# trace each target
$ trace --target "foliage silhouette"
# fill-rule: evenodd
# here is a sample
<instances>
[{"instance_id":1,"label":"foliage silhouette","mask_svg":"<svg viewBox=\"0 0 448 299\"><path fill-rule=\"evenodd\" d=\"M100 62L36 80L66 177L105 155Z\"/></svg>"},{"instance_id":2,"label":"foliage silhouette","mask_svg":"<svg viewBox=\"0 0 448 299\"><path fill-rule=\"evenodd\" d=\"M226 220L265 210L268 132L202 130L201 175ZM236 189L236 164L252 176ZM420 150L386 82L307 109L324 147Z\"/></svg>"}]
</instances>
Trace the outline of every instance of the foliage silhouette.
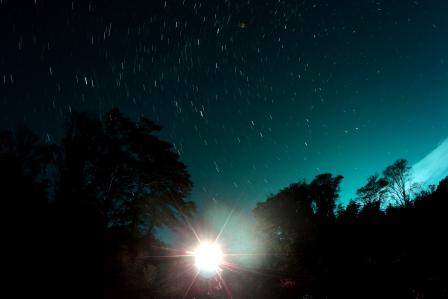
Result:
<instances>
[{"instance_id":1,"label":"foliage silhouette","mask_svg":"<svg viewBox=\"0 0 448 299\"><path fill-rule=\"evenodd\" d=\"M411 168L408 164L408 161L404 159L400 159L395 161L392 165L388 166L383 172L384 179L387 183L387 190L391 198L395 200L398 204L403 205L410 205L412 192L416 191L418 187L418 184L412 182Z\"/></svg>"},{"instance_id":2,"label":"foliage silhouette","mask_svg":"<svg viewBox=\"0 0 448 299\"><path fill-rule=\"evenodd\" d=\"M161 140L155 135L161 128L145 117L134 123L115 108L99 118L85 113L73 112L67 116L64 135L60 145L45 145L29 129L19 128L14 131L1 131L0 136L0 175L2 198L9 205L8 210L17 224L11 235L23 240L25 230L32 233L20 247L29 248L28 244L33 241L37 244L42 242L42 231L46 232L47 243L34 251L47 262L35 264L47 272L49 276L41 277L36 284L46 286L46 296L52 298L77 298L81 297L104 298L141 298L152 292L150 288L155 265L151 265L138 257L143 254L149 254L153 245L163 246L160 242L154 239L154 229L163 225L174 228L183 225L186 218L191 217L195 210L193 203L186 201L192 186L189 173L169 143Z\"/></svg>"},{"instance_id":3,"label":"foliage silhouette","mask_svg":"<svg viewBox=\"0 0 448 299\"><path fill-rule=\"evenodd\" d=\"M108 227L124 229L134 236L141 234L151 234L155 226L165 225L172 226L177 225L184 215L190 215L194 210L192 203L183 201L191 190L192 182L184 164L178 161L178 156L172 150L171 145L153 135L161 129L148 119L143 118L136 124L122 115L117 109L113 109L99 120L85 114L73 113L67 121L66 130L62 143L62 149L60 165L60 187L57 192L56 202L87 200L86 204L96 208L105 218Z\"/></svg>"},{"instance_id":4,"label":"foliage silhouette","mask_svg":"<svg viewBox=\"0 0 448 299\"><path fill-rule=\"evenodd\" d=\"M59 145L42 143L36 135L28 129L20 127L13 131L0 131L0 187L9 254L25 256L31 251L37 258L27 262L27 269L45 269L46 275L41 274L27 284L34 293L45 287L46 298L177 298L182 296L188 281L178 269L179 265L186 266L178 258L169 263L166 259L150 260L141 257L148 255L162 255L164 244L153 236L155 228L166 225L181 233L188 230L187 220L196 212L193 203L186 200L192 187L187 168L173 151L171 145L157 137L160 127L145 117L135 122L114 109L99 118L89 114L74 112L67 116L64 134ZM255 273L223 273L230 288L238 291L237 298L448 298L448 245L446 231L448 224L448 177L435 185L416 193L407 160L398 160L383 171L383 177L373 174L357 192L358 197L344 206L338 204L340 184L343 177L327 173L316 176L311 182L301 181L292 184L257 204L254 210L256 233L265 253L261 268ZM192 288L191 298L221 298L222 292L202 293L204 286L210 287L210 281L202 280ZM19 277L26 275L22 267L14 267L7 272ZM170 277L176 281L169 284Z\"/></svg>"},{"instance_id":5,"label":"foliage silhouette","mask_svg":"<svg viewBox=\"0 0 448 299\"><path fill-rule=\"evenodd\" d=\"M361 202L365 205L380 205L383 201L387 191L388 183L387 179L381 178L376 174L369 177L366 185L362 187L357 190L357 194Z\"/></svg>"},{"instance_id":6,"label":"foliage silhouette","mask_svg":"<svg viewBox=\"0 0 448 299\"><path fill-rule=\"evenodd\" d=\"M254 213L260 233L265 237L266 251L275 253L269 254L264 264L265 269L294 279L296 285L294 293L271 285L271 294L275 293L277 298L370 298L446 298L448 294L448 277L445 270L448 265L447 253L448 249L445 229L448 225L446 214L448 206L448 177L441 181L437 188L431 187L412 198L409 191L412 185L409 179L409 168L405 160L399 160L385 170L389 184L395 183L397 178L402 181L401 198L397 205L391 205L385 210L381 208L381 201L388 199L393 200L396 193L388 194L386 180L376 175L369 177L367 184L358 190L359 199L350 201L346 207L339 205L335 214L328 209L334 209L337 198L337 191L341 177L334 177L328 174L319 176L311 183L294 184L269 197L266 201L258 204ZM308 208L313 206L313 199L325 203L323 217L318 208L309 209L305 218L297 208L297 198L303 198ZM309 234L305 236L302 232L307 227ZM312 227L303 225L304 218ZM307 246L297 246L303 243ZM302 188L293 188L298 185Z\"/></svg>"},{"instance_id":7,"label":"foliage silhouette","mask_svg":"<svg viewBox=\"0 0 448 299\"><path fill-rule=\"evenodd\" d=\"M5 263L3 269L9 278L5 284L18 296L25 291L23 278L28 275L39 276L38 269L45 269L46 264L43 258L47 252L45 246L40 246L45 239L47 212L47 204L49 196L48 188L51 183L48 176L49 166L54 156L54 146L43 144L33 132L23 127L18 127L15 131L7 130L0 131L0 197L2 205L2 213L3 237L2 241L3 255L10 262ZM39 279L26 280L27 289L32 289L36 292L42 288ZM11 285L11 277L15 279ZM33 258L28 258L32 254Z\"/></svg>"}]
</instances>

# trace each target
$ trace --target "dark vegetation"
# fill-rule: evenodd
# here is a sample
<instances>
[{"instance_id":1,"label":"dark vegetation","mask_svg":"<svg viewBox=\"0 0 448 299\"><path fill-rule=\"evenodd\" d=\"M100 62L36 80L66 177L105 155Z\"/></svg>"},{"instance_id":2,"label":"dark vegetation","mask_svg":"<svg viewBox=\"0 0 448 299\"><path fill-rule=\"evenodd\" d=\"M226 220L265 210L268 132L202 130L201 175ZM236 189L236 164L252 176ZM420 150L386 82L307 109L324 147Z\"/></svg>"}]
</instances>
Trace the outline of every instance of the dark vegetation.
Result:
<instances>
[{"instance_id":1,"label":"dark vegetation","mask_svg":"<svg viewBox=\"0 0 448 299\"><path fill-rule=\"evenodd\" d=\"M193 184L186 168L170 145L155 136L161 128L145 117L134 123L115 109L99 118L88 114L72 113L67 118L63 137L59 145L43 143L27 128L0 132L0 174L2 213L6 229L6 257L15 256L18 261L7 272L17 282L16 295L20 297L27 292L38 294L41 290L46 298L182 298L185 289L176 267L180 261L148 260L140 257L160 254L163 243L154 237L155 228L164 225L181 232L196 210L193 203L186 200ZM257 205L254 211L257 231L267 253L259 272L270 273L264 276L248 274L235 281L229 276L229 287L243 285L244 291L235 291L234 298L448 298L447 266L448 177L426 191L411 183L410 170L406 160L399 160L379 174L369 177L366 184L358 190L358 198L343 206L337 204L342 177L322 173L309 183L302 181L290 185ZM213 293L195 294L196 298L225 298L224 291Z\"/></svg>"},{"instance_id":2,"label":"dark vegetation","mask_svg":"<svg viewBox=\"0 0 448 299\"><path fill-rule=\"evenodd\" d=\"M259 204L254 210L261 235L265 238L268 252L272 252L273 256L266 258L267 268L289 275L295 286L293 290L276 293L288 296L293 293L296 299L311 296L315 298L448 298L448 281L446 271L448 264L446 254L448 250L446 231L448 220L445 214L448 207L448 178L443 179L438 186L421 191L411 200L410 190L415 190L416 186L408 183L409 169L405 160L399 160L384 171L384 178L376 175L369 178L367 184L358 190L358 200L353 200L345 207L339 206L334 209L342 177L325 174L317 176L311 183L301 182L293 184ZM393 185L396 180L403 183L398 187ZM388 200L393 200L395 204L386 205Z\"/></svg>"}]
</instances>

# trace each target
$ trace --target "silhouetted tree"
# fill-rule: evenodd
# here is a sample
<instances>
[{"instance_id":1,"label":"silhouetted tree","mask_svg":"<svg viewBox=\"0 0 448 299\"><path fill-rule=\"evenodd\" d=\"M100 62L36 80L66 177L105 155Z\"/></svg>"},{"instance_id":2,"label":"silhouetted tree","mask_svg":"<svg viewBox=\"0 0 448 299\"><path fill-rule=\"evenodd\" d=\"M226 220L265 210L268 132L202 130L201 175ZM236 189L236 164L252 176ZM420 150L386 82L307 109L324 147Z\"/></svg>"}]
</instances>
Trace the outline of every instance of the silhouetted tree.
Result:
<instances>
[{"instance_id":1,"label":"silhouetted tree","mask_svg":"<svg viewBox=\"0 0 448 299\"><path fill-rule=\"evenodd\" d=\"M303 221L312 217L314 213L311 204L311 199L309 195L308 185L304 182L300 182L291 185L281 190L276 194L271 196L264 202L256 204L257 206L254 210L255 217L260 220L259 224L260 228L282 238L286 238L290 239L294 236L287 237L290 235L294 235L298 227L298 222Z\"/></svg>"},{"instance_id":2,"label":"silhouetted tree","mask_svg":"<svg viewBox=\"0 0 448 299\"><path fill-rule=\"evenodd\" d=\"M315 179L310 183L309 188L310 195L315 206L317 208L316 215L324 219L329 219L333 220L335 216L335 212L336 202L339 196L340 186L343 176L334 176L328 173L324 173L326 174L321 174L315 177Z\"/></svg>"},{"instance_id":3,"label":"silhouetted tree","mask_svg":"<svg viewBox=\"0 0 448 299\"><path fill-rule=\"evenodd\" d=\"M310 292L314 289L318 289L325 280L320 278L333 252L330 248L332 240L329 236L333 234L331 225L335 220L335 208L342 176L334 176L330 174L318 175L309 185L304 181L292 185L271 196L264 202L258 204L254 211L255 216L259 230L264 238L268 255L266 266L273 271L278 271L301 278L299 292L304 295Z\"/></svg>"},{"instance_id":4,"label":"silhouetted tree","mask_svg":"<svg viewBox=\"0 0 448 299\"><path fill-rule=\"evenodd\" d=\"M132 299L177 297L192 280L184 280L179 267L185 267L185 261L147 260L144 255L161 255L163 244L154 238L153 229L165 224L181 232L186 220L194 211L194 205L186 200L192 185L187 169L169 144L156 137L160 127L144 117L135 123L115 109L101 117L75 112L67 117L66 128L60 146L44 144L29 129L19 128L14 131L0 131L0 187L4 225L7 230L4 242L8 257L14 254L27 257L26 264L7 271L8 275L20 277L34 276L25 286L34 291L46 285L47 298L123 298ZM226 280L245 297L270 298L424 298L447 298L448 243L446 232L448 225L448 176L436 186L423 190L411 198L416 186L411 184L410 169L405 160L398 160L383 171L384 178L375 175L368 178L366 185L357 190L358 200L336 207L342 175L320 174L309 183L302 181L292 184L258 204L254 210L257 231L265 246L265 264L255 277L244 272L222 272ZM196 298L217 298L224 290L206 293L210 280L204 279L191 290ZM380 206L387 193L400 204L384 209ZM167 275L177 281L168 284Z\"/></svg>"},{"instance_id":5,"label":"silhouetted tree","mask_svg":"<svg viewBox=\"0 0 448 299\"><path fill-rule=\"evenodd\" d=\"M368 182L362 187L357 190L357 195L361 202L365 205L371 205L376 203L381 204L387 191L386 189L388 185L388 180L381 178L377 175L373 175L368 178Z\"/></svg>"},{"instance_id":6,"label":"silhouetted tree","mask_svg":"<svg viewBox=\"0 0 448 299\"><path fill-rule=\"evenodd\" d=\"M359 215L360 208L360 204L356 201L354 200L350 200L348 204L344 207L343 205L339 205L337 215L338 219L344 222L354 222Z\"/></svg>"},{"instance_id":7,"label":"silhouetted tree","mask_svg":"<svg viewBox=\"0 0 448 299\"><path fill-rule=\"evenodd\" d=\"M412 168L408 165L408 161L404 159L399 159L385 169L383 172L384 179L387 181L387 190L389 195L400 205L405 206L410 204L411 200L411 194L415 191L418 186L412 182L411 169Z\"/></svg>"},{"instance_id":8,"label":"silhouetted tree","mask_svg":"<svg viewBox=\"0 0 448 299\"><path fill-rule=\"evenodd\" d=\"M448 265L446 253L448 249L444 229L448 224L445 214L448 207L448 178L441 181L437 188L431 188L419 194L412 205L408 203L390 207L385 211L381 208L380 204L385 195L386 181L376 176L370 177L366 185L358 190L359 200L350 202L346 207L338 206L336 218L333 211L341 178L326 174L317 177L309 184L301 183L299 188L294 184L269 197L265 202L258 204L254 211L257 224L262 231L268 228L269 234L269 248L277 249L276 254L284 253L281 262L268 264L269 269L294 277L297 285L293 294L281 289L267 289L266 293L285 298L303 297L308 294L315 298L415 298L419 296L423 298L444 298L447 294L446 284L448 280L445 270ZM298 193L309 213L302 215L297 208ZM303 219L309 219L310 227L306 235L300 233ZM395 167L408 171L400 161ZM408 178L406 171L404 177Z\"/></svg>"},{"instance_id":9,"label":"silhouetted tree","mask_svg":"<svg viewBox=\"0 0 448 299\"><path fill-rule=\"evenodd\" d=\"M40 207L41 208L46 207L48 199L48 186L49 182L47 173L48 167L53 158L53 146L41 143L38 137L30 130L24 127L19 127L14 131L0 131L0 180L2 196L5 203L9 203L19 208L22 212Z\"/></svg>"},{"instance_id":10,"label":"silhouetted tree","mask_svg":"<svg viewBox=\"0 0 448 299\"><path fill-rule=\"evenodd\" d=\"M15 131L9 130L0 131L0 188L2 235L2 254L12 262L6 262L3 271L13 280L7 279L8 288L14 292L16 296L22 296L16 291L24 288L31 289L37 294L42 288L44 281L39 278L43 275L36 273L46 267L45 258L47 248L41 245L46 241L47 225L47 207L50 197L49 188L51 184L48 173L50 164L53 158L53 146L42 143L32 131L23 127L18 127ZM31 279L25 279L28 275L37 277ZM18 283L12 286L11 283ZM34 257L29 258L30 254Z\"/></svg>"},{"instance_id":11,"label":"silhouetted tree","mask_svg":"<svg viewBox=\"0 0 448 299\"><path fill-rule=\"evenodd\" d=\"M312 208L308 185L303 181L291 185L281 190L276 194L272 195L264 202L258 203L253 212L257 221L257 226L266 243L266 251L273 255L279 257L273 261L279 263L274 267L286 267L286 265L281 266L282 263L294 263L294 247L310 237L310 234L313 229L313 222L314 212Z\"/></svg>"},{"instance_id":12,"label":"silhouetted tree","mask_svg":"<svg viewBox=\"0 0 448 299\"><path fill-rule=\"evenodd\" d=\"M73 112L67 117L64 135L62 139L57 161L57 175L54 202L51 207L52 215L53 256L62 260L66 255L71 257L63 264L55 263L53 271L65 274L54 279L61 289L75 289L74 281L78 282L74 294L80 295L88 290L96 297L117 298L139 298L149 291L149 282L134 277L144 278L151 266L138 257L148 250L148 243L153 241L154 228L164 225L173 227L184 224L184 219L191 216L194 211L194 205L186 200L192 185L186 166L182 163L170 144L159 139L156 134L161 128L145 117L136 122L129 119L115 108L100 118L84 113Z\"/></svg>"},{"instance_id":13,"label":"silhouetted tree","mask_svg":"<svg viewBox=\"0 0 448 299\"><path fill-rule=\"evenodd\" d=\"M114 108L100 120L85 114L73 113L67 120L66 131L62 143L60 186L57 199L63 201L87 201L104 215L109 227L123 228L135 236L139 233L152 233L154 227L164 224L170 226L175 225L184 215L190 216L194 209L193 203L184 201L192 186L191 180L184 164L179 161L170 144L162 141L153 134L161 129L148 119L143 118L135 124Z\"/></svg>"}]
</instances>

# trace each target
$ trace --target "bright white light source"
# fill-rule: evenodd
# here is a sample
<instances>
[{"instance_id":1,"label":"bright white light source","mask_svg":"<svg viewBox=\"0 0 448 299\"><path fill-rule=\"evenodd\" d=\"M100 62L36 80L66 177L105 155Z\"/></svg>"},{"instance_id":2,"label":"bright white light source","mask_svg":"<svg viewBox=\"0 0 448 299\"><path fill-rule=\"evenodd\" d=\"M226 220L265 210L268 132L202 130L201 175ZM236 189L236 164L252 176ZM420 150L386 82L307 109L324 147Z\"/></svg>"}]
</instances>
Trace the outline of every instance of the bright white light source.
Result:
<instances>
[{"instance_id":1,"label":"bright white light source","mask_svg":"<svg viewBox=\"0 0 448 299\"><path fill-rule=\"evenodd\" d=\"M223 258L223 254L220 248L217 244L213 243L206 242L202 242L194 252L195 261L195 265L199 271L209 273L213 273L219 271Z\"/></svg>"}]
</instances>

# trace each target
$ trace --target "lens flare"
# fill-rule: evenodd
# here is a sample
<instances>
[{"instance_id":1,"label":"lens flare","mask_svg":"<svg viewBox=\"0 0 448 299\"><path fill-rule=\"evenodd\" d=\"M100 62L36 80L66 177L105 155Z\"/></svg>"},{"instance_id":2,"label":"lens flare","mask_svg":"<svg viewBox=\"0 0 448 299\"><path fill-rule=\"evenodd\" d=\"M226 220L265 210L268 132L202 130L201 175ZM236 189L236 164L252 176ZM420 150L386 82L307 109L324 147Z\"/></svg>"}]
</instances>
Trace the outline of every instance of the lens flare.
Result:
<instances>
[{"instance_id":1,"label":"lens flare","mask_svg":"<svg viewBox=\"0 0 448 299\"><path fill-rule=\"evenodd\" d=\"M195 260L195 265L198 271L206 274L215 273L220 271L220 267L223 261L223 254L221 249L218 244L207 242L201 242L200 244L193 253Z\"/></svg>"}]
</instances>

